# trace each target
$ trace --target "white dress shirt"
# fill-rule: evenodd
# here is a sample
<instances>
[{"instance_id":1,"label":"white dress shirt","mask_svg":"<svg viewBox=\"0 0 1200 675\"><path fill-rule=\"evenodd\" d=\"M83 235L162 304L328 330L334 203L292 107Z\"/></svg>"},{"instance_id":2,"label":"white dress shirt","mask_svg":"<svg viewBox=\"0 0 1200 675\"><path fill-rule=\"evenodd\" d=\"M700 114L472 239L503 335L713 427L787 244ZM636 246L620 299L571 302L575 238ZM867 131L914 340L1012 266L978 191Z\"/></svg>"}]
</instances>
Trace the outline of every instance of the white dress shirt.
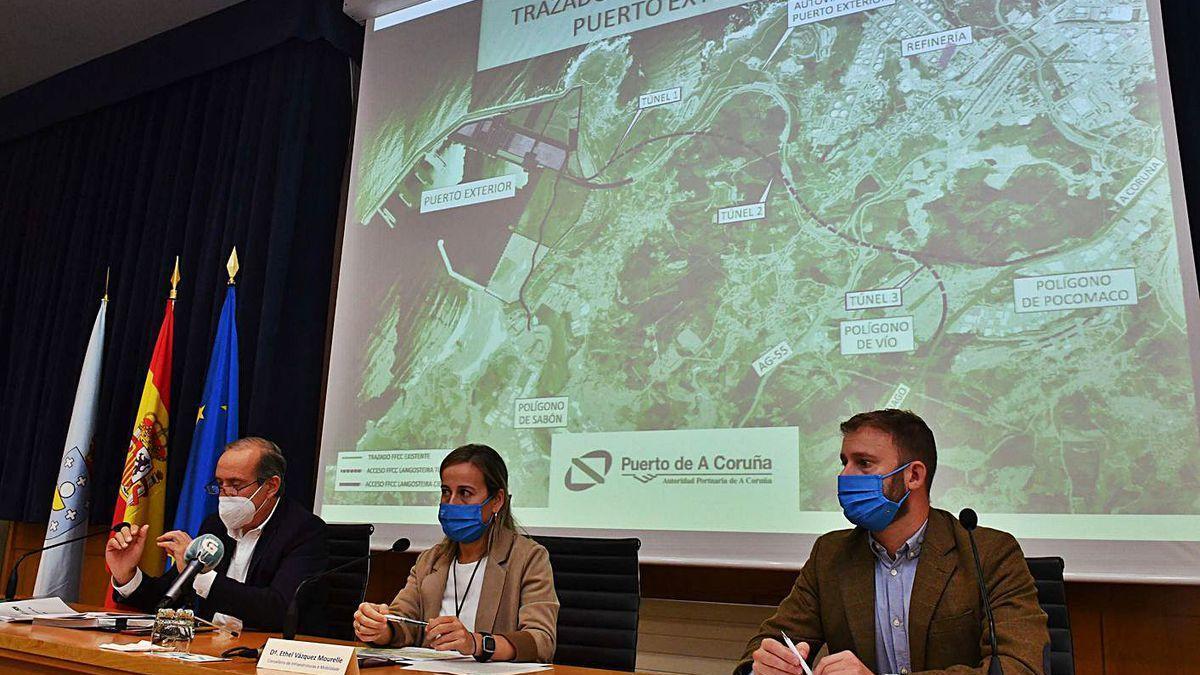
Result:
<instances>
[{"instance_id":1,"label":"white dress shirt","mask_svg":"<svg viewBox=\"0 0 1200 675\"><path fill-rule=\"evenodd\" d=\"M244 532L226 529L228 536L234 540L235 544L230 563L226 573L227 578L244 583L253 554L265 526L270 520L279 504L278 498L268 517L257 527ZM193 589L200 598L207 598L217 574L216 570L196 575L193 581ZM137 567L132 578L126 585L117 586L114 578L113 585L117 592L126 597L133 593L140 585L143 579L143 572ZM241 631L242 621L236 617L216 612L213 618L213 623L226 626L235 631Z\"/></svg>"},{"instance_id":2,"label":"white dress shirt","mask_svg":"<svg viewBox=\"0 0 1200 675\"><path fill-rule=\"evenodd\" d=\"M455 616L456 614L468 632L475 632L475 622L487 564L486 556L476 563L461 564L455 561L449 571L441 605L440 616ZM461 610L457 611L456 603L461 604Z\"/></svg>"}]
</instances>

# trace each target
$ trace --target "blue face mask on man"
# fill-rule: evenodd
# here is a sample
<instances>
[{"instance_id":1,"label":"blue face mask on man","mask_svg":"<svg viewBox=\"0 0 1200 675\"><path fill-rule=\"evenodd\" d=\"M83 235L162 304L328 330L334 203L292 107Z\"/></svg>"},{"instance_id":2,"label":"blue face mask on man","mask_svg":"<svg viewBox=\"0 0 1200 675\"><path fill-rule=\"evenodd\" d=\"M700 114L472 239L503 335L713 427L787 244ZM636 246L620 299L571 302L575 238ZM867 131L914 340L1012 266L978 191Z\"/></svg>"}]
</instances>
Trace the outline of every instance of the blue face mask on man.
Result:
<instances>
[{"instance_id":1,"label":"blue face mask on man","mask_svg":"<svg viewBox=\"0 0 1200 675\"><path fill-rule=\"evenodd\" d=\"M439 512L438 516L444 533L451 540L460 543L470 543L476 541L484 534L494 518L495 514L486 522L482 521L482 508L493 499L489 497L485 502L478 504L456 504L444 503L439 506Z\"/></svg>"},{"instance_id":2,"label":"blue face mask on man","mask_svg":"<svg viewBox=\"0 0 1200 675\"><path fill-rule=\"evenodd\" d=\"M892 523L901 507L910 495L910 490L896 503L888 499L883 490L883 483L885 479L902 471L913 463L909 462L889 473L881 475L838 475L838 497L845 516L854 525L863 527L869 531L876 532L884 530Z\"/></svg>"}]
</instances>

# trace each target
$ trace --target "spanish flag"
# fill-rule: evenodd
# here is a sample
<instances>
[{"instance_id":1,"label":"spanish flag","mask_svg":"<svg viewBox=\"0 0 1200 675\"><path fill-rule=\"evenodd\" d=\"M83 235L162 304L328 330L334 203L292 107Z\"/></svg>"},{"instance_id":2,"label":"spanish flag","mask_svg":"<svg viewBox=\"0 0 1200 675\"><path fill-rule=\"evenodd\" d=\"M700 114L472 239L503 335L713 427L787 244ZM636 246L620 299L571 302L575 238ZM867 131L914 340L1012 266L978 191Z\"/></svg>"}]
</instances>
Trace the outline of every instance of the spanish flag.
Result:
<instances>
[{"instance_id":1,"label":"spanish flag","mask_svg":"<svg viewBox=\"0 0 1200 675\"><path fill-rule=\"evenodd\" d=\"M139 565L144 574L156 576L163 572L163 553L154 540L163 533L168 445L170 380L171 376L175 291L179 276L177 262L170 297L167 302L163 320L156 342L144 386L124 466L113 516L113 526L125 521L135 528L148 524L147 540ZM114 603L110 593L107 604Z\"/></svg>"}]
</instances>

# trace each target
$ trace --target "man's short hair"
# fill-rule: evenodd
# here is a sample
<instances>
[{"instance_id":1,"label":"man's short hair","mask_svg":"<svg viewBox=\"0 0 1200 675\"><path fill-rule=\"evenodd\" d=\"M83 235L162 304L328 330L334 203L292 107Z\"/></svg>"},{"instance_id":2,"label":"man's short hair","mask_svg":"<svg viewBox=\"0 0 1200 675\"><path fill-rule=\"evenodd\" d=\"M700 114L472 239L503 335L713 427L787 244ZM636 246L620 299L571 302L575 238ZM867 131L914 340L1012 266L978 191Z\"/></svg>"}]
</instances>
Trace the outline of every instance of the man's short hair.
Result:
<instances>
[{"instance_id":1,"label":"man's short hair","mask_svg":"<svg viewBox=\"0 0 1200 675\"><path fill-rule=\"evenodd\" d=\"M840 430L844 436L865 427L872 428L889 434L893 442L899 450L902 464L912 461L921 461L927 469L926 488L931 487L936 470L937 460L936 443L932 432L924 420L910 410L883 409L874 411L858 413L840 424Z\"/></svg>"},{"instance_id":2,"label":"man's short hair","mask_svg":"<svg viewBox=\"0 0 1200 675\"><path fill-rule=\"evenodd\" d=\"M256 449L260 451L259 459L256 470L256 479L262 483L274 476L280 476L282 489L282 482L286 473L287 461L279 447L272 441L259 437L244 437L226 445L225 451L233 450Z\"/></svg>"}]
</instances>

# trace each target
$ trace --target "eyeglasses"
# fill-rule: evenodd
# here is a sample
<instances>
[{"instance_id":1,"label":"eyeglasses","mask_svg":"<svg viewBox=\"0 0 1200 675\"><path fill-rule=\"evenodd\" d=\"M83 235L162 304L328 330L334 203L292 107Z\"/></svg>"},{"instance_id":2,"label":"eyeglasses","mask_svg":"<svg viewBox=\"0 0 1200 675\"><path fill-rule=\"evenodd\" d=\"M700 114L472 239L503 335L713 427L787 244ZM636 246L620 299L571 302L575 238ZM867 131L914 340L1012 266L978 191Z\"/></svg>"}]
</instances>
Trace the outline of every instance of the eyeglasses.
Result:
<instances>
[{"instance_id":1,"label":"eyeglasses","mask_svg":"<svg viewBox=\"0 0 1200 675\"><path fill-rule=\"evenodd\" d=\"M205 486L205 492L212 496L234 496L238 495L247 488L261 483L261 480L257 480L237 486L230 484L223 485L218 481L215 480Z\"/></svg>"}]
</instances>

